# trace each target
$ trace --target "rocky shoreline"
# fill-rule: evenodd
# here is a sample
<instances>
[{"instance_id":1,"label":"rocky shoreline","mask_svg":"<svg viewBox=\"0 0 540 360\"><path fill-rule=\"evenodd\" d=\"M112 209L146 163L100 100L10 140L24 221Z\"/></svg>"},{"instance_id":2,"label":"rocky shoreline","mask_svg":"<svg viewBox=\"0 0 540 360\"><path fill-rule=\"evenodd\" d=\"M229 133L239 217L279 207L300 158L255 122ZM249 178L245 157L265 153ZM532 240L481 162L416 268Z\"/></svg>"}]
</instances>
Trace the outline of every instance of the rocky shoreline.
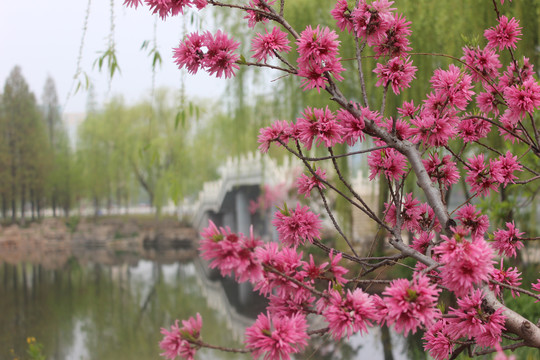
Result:
<instances>
[{"instance_id":1,"label":"rocky shoreline","mask_svg":"<svg viewBox=\"0 0 540 360\"><path fill-rule=\"evenodd\" d=\"M173 261L177 259L196 257L196 244L197 235L193 229L181 226L178 222L171 219L164 220L128 218L123 219L113 218L81 219L72 230L63 219L55 218L47 218L38 223L32 223L25 228L15 224L0 228L0 262L15 264L26 262L42 265L47 268L59 268L73 256L91 261L106 263L119 261L118 257L125 257L131 254L133 258L145 257L154 260ZM86 256L92 252L94 256Z\"/></svg>"}]
</instances>

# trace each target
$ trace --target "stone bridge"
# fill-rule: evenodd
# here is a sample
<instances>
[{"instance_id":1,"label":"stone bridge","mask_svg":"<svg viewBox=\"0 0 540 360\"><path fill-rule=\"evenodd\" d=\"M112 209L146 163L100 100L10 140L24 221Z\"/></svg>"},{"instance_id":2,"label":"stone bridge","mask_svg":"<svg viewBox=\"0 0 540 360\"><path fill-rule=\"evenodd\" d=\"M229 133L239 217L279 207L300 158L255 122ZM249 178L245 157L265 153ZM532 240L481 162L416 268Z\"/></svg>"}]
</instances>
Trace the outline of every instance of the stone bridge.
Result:
<instances>
[{"instance_id":1,"label":"stone bridge","mask_svg":"<svg viewBox=\"0 0 540 360\"><path fill-rule=\"evenodd\" d=\"M205 183L196 200L186 199L180 207L179 214L180 218L188 218L195 229L199 232L208 225L208 221L212 220L217 226L227 226L233 231L248 234L250 226L253 225L259 235L266 240L277 241L277 236L271 229L271 219L253 215L249 210L250 201L256 201L261 193L261 186L266 184L272 186L291 186L295 179L294 174L302 170L300 161L284 158L281 164L276 160L268 156L262 156L258 153L248 153L247 155L237 158L230 158L218 170L221 179Z\"/></svg>"}]
</instances>

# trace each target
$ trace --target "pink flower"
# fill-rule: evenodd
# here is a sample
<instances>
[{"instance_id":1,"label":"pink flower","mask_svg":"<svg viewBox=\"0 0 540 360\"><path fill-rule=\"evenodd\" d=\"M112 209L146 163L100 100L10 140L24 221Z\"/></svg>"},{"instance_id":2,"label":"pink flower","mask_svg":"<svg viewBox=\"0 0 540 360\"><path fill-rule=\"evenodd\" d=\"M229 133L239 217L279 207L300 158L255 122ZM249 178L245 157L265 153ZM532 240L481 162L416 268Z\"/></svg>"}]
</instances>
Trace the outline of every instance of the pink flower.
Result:
<instances>
[{"instance_id":1,"label":"pink flower","mask_svg":"<svg viewBox=\"0 0 540 360\"><path fill-rule=\"evenodd\" d=\"M312 243L314 239L320 237L321 222L317 215L311 212L307 206L302 206L298 203L295 210L289 210L286 205L284 209L276 212L272 224L275 226L281 240L285 245L295 247L301 244L305 244L306 240Z\"/></svg>"},{"instance_id":2,"label":"pink flower","mask_svg":"<svg viewBox=\"0 0 540 360\"><path fill-rule=\"evenodd\" d=\"M499 60L499 56L494 50L487 47L483 49L468 47L463 48L464 55L460 60L464 60L469 68L471 75L473 81L480 82L486 85L491 81L495 80L499 74L499 69L502 65Z\"/></svg>"},{"instance_id":3,"label":"pink flower","mask_svg":"<svg viewBox=\"0 0 540 360\"><path fill-rule=\"evenodd\" d=\"M374 51L377 58L382 56L399 57L405 57L408 51L413 50L409 45L410 43L408 38L411 34L410 26L411 22L407 21L402 14L395 14L391 19L388 30L386 30L382 41L375 46Z\"/></svg>"},{"instance_id":4,"label":"pink flower","mask_svg":"<svg viewBox=\"0 0 540 360\"><path fill-rule=\"evenodd\" d=\"M438 147L447 145L448 141L457 134L457 129L456 127L457 119L446 114L440 116L429 111L425 111L410 121L412 125L417 127L412 129L415 136L414 141L417 142L422 141L431 146Z\"/></svg>"},{"instance_id":5,"label":"pink flower","mask_svg":"<svg viewBox=\"0 0 540 360\"><path fill-rule=\"evenodd\" d=\"M382 149L371 152L367 157L370 170L369 180L373 180L378 175L382 173L389 179L400 180L405 173L405 169L407 165L405 156L394 149L390 148L391 149Z\"/></svg>"},{"instance_id":6,"label":"pink flower","mask_svg":"<svg viewBox=\"0 0 540 360\"><path fill-rule=\"evenodd\" d=\"M479 195L488 195L491 190L498 191L498 180L501 180L501 174L498 167L496 166L487 166L484 161L484 154L480 154L468 159L468 171L466 181L471 187L471 189Z\"/></svg>"},{"instance_id":7,"label":"pink flower","mask_svg":"<svg viewBox=\"0 0 540 360\"><path fill-rule=\"evenodd\" d=\"M164 350L160 355L168 359L173 359L178 356L184 359L193 360L196 351L199 347L196 345L192 345L191 342L200 340L200 331L202 327L202 318L198 312L195 320L192 316L187 320L182 320L183 327L179 329L178 320L176 320L174 325L172 325L170 331L164 328L161 329L161 333L165 336L160 343L160 348Z\"/></svg>"},{"instance_id":8,"label":"pink flower","mask_svg":"<svg viewBox=\"0 0 540 360\"><path fill-rule=\"evenodd\" d=\"M267 153L272 142L276 142L280 146L282 145L278 140L279 140L285 144L287 144L290 138L296 131L296 127L294 124L290 124L285 120L278 121L277 120L268 127L261 128L259 132L258 141L260 144L258 148L263 153Z\"/></svg>"},{"instance_id":9,"label":"pink flower","mask_svg":"<svg viewBox=\"0 0 540 360\"><path fill-rule=\"evenodd\" d=\"M255 256L256 249L262 246L263 242L259 239L254 237L253 232L253 226L250 227L250 237L242 237L241 245L236 257L238 257L234 263L235 280L239 283L249 281L252 283L256 283L263 278L263 270L262 266Z\"/></svg>"},{"instance_id":10,"label":"pink flower","mask_svg":"<svg viewBox=\"0 0 540 360\"><path fill-rule=\"evenodd\" d=\"M459 132L460 137L467 143L476 141L482 138L487 137L491 129L491 123L480 118L473 117L469 117L461 120L458 124L457 128ZM477 101L480 99L477 97Z\"/></svg>"},{"instance_id":11,"label":"pink flower","mask_svg":"<svg viewBox=\"0 0 540 360\"><path fill-rule=\"evenodd\" d=\"M500 181L505 187L510 183L514 183L514 180L518 178L518 177L514 175L514 171L522 171L522 167L517 160L517 156L513 156L511 152L507 151L506 155L502 155L495 161L494 161L492 166L497 166L500 177L502 181Z\"/></svg>"},{"instance_id":12,"label":"pink flower","mask_svg":"<svg viewBox=\"0 0 540 360\"><path fill-rule=\"evenodd\" d=\"M317 168L315 171L315 175L309 177L303 173L297 181L298 193L303 195L307 198L309 198L312 190L315 187L322 189L326 188L322 181L326 181L326 174L325 170L321 168Z\"/></svg>"},{"instance_id":13,"label":"pink flower","mask_svg":"<svg viewBox=\"0 0 540 360\"><path fill-rule=\"evenodd\" d=\"M518 272L515 267L509 267L506 271L503 267L503 260L501 258L500 269L495 268L493 274L492 273L493 280L512 286L517 287L521 286L521 272ZM500 286L497 284L490 283L489 286L496 296L502 295ZM516 295L520 297L520 293L513 290L511 290L512 297L515 298Z\"/></svg>"},{"instance_id":14,"label":"pink flower","mask_svg":"<svg viewBox=\"0 0 540 360\"><path fill-rule=\"evenodd\" d=\"M396 207L394 203L389 204L385 203L386 212L386 216L385 220L393 227L396 226L398 220L396 215L399 215L399 220L402 227L406 227L410 231L414 231L420 228L419 223L421 216L421 210L419 206L420 201L413 197L413 193L409 193L405 195L405 198L401 200L400 209L401 207L399 214L396 214Z\"/></svg>"},{"instance_id":15,"label":"pink flower","mask_svg":"<svg viewBox=\"0 0 540 360\"><path fill-rule=\"evenodd\" d=\"M203 259L211 261L209 265L210 268L218 268L223 276L230 275L235 268L239 253L242 247L243 235L239 236L235 233L231 232L228 227L218 229L212 221L209 222L209 227L204 229L201 235L203 238L200 242L199 250Z\"/></svg>"},{"instance_id":16,"label":"pink flower","mask_svg":"<svg viewBox=\"0 0 540 360\"><path fill-rule=\"evenodd\" d=\"M499 79L499 84L500 88L504 90L507 87L513 86L517 84L520 84L526 80L532 79L535 72L533 68L534 66L530 63L529 58L523 57L523 65L519 67L519 63L511 61L506 70L503 74Z\"/></svg>"},{"instance_id":17,"label":"pink flower","mask_svg":"<svg viewBox=\"0 0 540 360\"><path fill-rule=\"evenodd\" d=\"M414 129L411 128L409 120L401 118L393 119L395 118L383 118L379 117L373 120L378 126L386 130L390 133L394 132L397 138L401 140L410 139L414 132ZM387 144L385 142L375 138L375 143L379 146Z\"/></svg>"},{"instance_id":18,"label":"pink flower","mask_svg":"<svg viewBox=\"0 0 540 360\"><path fill-rule=\"evenodd\" d=\"M248 6L251 8L260 9L260 12L252 10L247 10L247 15L243 18L248 20L248 27L253 29L258 22L265 24L269 22L269 19L261 12L268 12L268 10L261 0L250 0ZM275 3L275 0L267 0L265 4L272 5Z\"/></svg>"},{"instance_id":19,"label":"pink flower","mask_svg":"<svg viewBox=\"0 0 540 360\"><path fill-rule=\"evenodd\" d=\"M474 94L473 87L471 83L472 79L471 76L461 71L457 66L450 64L448 70L438 69L434 71L434 74L430 81L432 84L433 89L442 94L448 103L448 104L456 107L461 110L464 110Z\"/></svg>"},{"instance_id":20,"label":"pink flower","mask_svg":"<svg viewBox=\"0 0 540 360\"><path fill-rule=\"evenodd\" d=\"M339 265L338 264L342 257L341 253L334 253L334 250L332 249L329 254L330 262L328 272L332 273L333 279L338 284L342 286L349 282L342 276L349 272L347 269Z\"/></svg>"},{"instance_id":21,"label":"pink flower","mask_svg":"<svg viewBox=\"0 0 540 360\"><path fill-rule=\"evenodd\" d=\"M376 111L371 111L369 108L360 106L360 108L357 103L352 103L354 109L360 110L362 117L358 118L354 116L347 110L341 109L337 111L337 120L340 121L344 131L343 139L349 146L353 146L358 140L363 141L365 137L363 131L365 128L365 120L375 121L381 118L380 114Z\"/></svg>"},{"instance_id":22,"label":"pink flower","mask_svg":"<svg viewBox=\"0 0 540 360\"><path fill-rule=\"evenodd\" d=\"M396 331L400 332L404 331L404 335L407 336L408 332L416 333L417 329L422 325L429 326L435 322L435 320L441 316L440 310L436 307L440 290L436 288L436 285L430 284L428 276L416 273L412 280L402 279L393 280L383 293L388 310L386 320L389 325L393 324Z\"/></svg>"},{"instance_id":23,"label":"pink flower","mask_svg":"<svg viewBox=\"0 0 540 360\"><path fill-rule=\"evenodd\" d=\"M342 136L344 135L344 131L340 123L335 119L335 115L331 112L327 106L325 109L320 109L307 107L302 114L302 117L297 119L296 126L298 138L305 146L307 150L311 150L312 143L315 138L317 139L317 144L320 145L324 143L324 146L331 147L338 143L342 143Z\"/></svg>"},{"instance_id":24,"label":"pink flower","mask_svg":"<svg viewBox=\"0 0 540 360\"><path fill-rule=\"evenodd\" d=\"M393 57L385 65L378 63L376 69L373 70L377 75L378 80L375 86L387 86L391 85L392 89L395 94L399 94L401 90L410 87L410 83L415 77L414 75L417 69L412 63L409 58L404 59L397 57Z\"/></svg>"},{"instance_id":25,"label":"pink flower","mask_svg":"<svg viewBox=\"0 0 540 360\"><path fill-rule=\"evenodd\" d=\"M471 231L472 237L483 237L485 233L489 227L489 220L487 215L482 215L480 210L476 211L476 207L472 204L468 204L463 207L457 211L457 218L465 228Z\"/></svg>"},{"instance_id":26,"label":"pink flower","mask_svg":"<svg viewBox=\"0 0 540 360\"><path fill-rule=\"evenodd\" d=\"M239 43L233 40L228 38L226 34L218 30L215 36L208 32L203 35L196 33L192 33L186 36L186 39L180 44L178 48L173 49L174 53L173 57L179 68L186 67L189 73L195 74L201 67L211 75L216 74L217 77L225 76L227 78L234 76L234 70L240 68L236 62L239 58L239 55L233 52L239 47ZM205 46L207 51L202 51Z\"/></svg>"},{"instance_id":27,"label":"pink flower","mask_svg":"<svg viewBox=\"0 0 540 360\"><path fill-rule=\"evenodd\" d=\"M497 105L501 103L496 96L496 94L493 90L488 92L482 92L477 94L476 99L477 104L479 109L483 112L487 114L487 113L491 112L495 115L499 115L499 110ZM490 126L491 126L487 121L483 121Z\"/></svg>"},{"instance_id":28,"label":"pink flower","mask_svg":"<svg viewBox=\"0 0 540 360\"><path fill-rule=\"evenodd\" d=\"M196 32L187 35L182 43L180 43L179 47L173 49L174 53L173 57L179 68L186 67L190 74L196 74L200 67L204 67L204 53L202 49L206 44L206 35L201 35Z\"/></svg>"},{"instance_id":29,"label":"pink flower","mask_svg":"<svg viewBox=\"0 0 540 360\"><path fill-rule=\"evenodd\" d=\"M259 62L263 61L266 62L269 57L274 57L274 52L287 52L292 48L288 45L289 41L287 38L287 34L279 29L278 27L274 27L270 33L265 29L266 34L262 34L258 33L256 37L252 41L252 50L254 53L253 57Z\"/></svg>"},{"instance_id":30,"label":"pink flower","mask_svg":"<svg viewBox=\"0 0 540 360\"><path fill-rule=\"evenodd\" d=\"M178 14L183 14L184 7L188 6L189 8L191 5L191 0L145 0L150 7L150 9L154 14L158 13L161 18L164 19L168 16L174 16Z\"/></svg>"},{"instance_id":31,"label":"pink flower","mask_svg":"<svg viewBox=\"0 0 540 360\"><path fill-rule=\"evenodd\" d=\"M448 333L448 322L444 319L439 319L434 325L429 327L425 334L423 338L425 341L424 348L428 350L430 355L436 360L442 360L447 359L453 349L454 344L452 339Z\"/></svg>"},{"instance_id":32,"label":"pink flower","mask_svg":"<svg viewBox=\"0 0 540 360\"><path fill-rule=\"evenodd\" d=\"M474 238L470 241L464 238L467 230L458 228L452 238L442 237L445 241L433 249L435 253L440 256L440 261L443 265L440 272L442 285L455 292L457 296L463 296L470 292L475 285L488 280L490 274L494 271L493 262L493 251L485 241L481 238Z\"/></svg>"},{"instance_id":33,"label":"pink flower","mask_svg":"<svg viewBox=\"0 0 540 360\"><path fill-rule=\"evenodd\" d=\"M357 288L352 293L350 289L343 295L338 291L333 289L329 290L328 294L330 298L328 305L324 310L323 314L329 325L330 332L336 341L340 339L346 335L348 339L353 334L360 331L360 333L367 332L367 326L371 326L370 320L375 319L375 310L374 305L368 294Z\"/></svg>"},{"instance_id":34,"label":"pink flower","mask_svg":"<svg viewBox=\"0 0 540 360\"><path fill-rule=\"evenodd\" d=\"M305 262L301 260L303 254L299 253L294 249L287 247L280 249L276 243L268 243L263 246L259 247L255 250L255 255L258 262L264 265L269 266L282 273L299 281L303 281L306 275L305 271L298 270L303 267ZM273 272L265 271L263 279L255 283L254 289L258 291L265 296L271 293L281 296L288 292L298 293L300 287L282 276Z\"/></svg>"},{"instance_id":35,"label":"pink flower","mask_svg":"<svg viewBox=\"0 0 540 360\"><path fill-rule=\"evenodd\" d=\"M307 344L308 337L307 332L307 322L304 316L300 314L294 315L290 317L284 316L280 317L274 316L267 314L259 314L255 323L250 327L246 329L246 348L252 350L252 354L255 359L263 356L264 360L286 360L290 359L290 354L299 353Z\"/></svg>"},{"instance_id":36,"label":"pink flower","mask_svg":"<svg viewBox=\"0 0 540 360\"><path fill-rule=\"evenodd\" d=\"M441 161L438 157L437 153L432 153L434 154L430 154L429 158L422 161L426 170L428 173L432 181L437 181L446 188L452 185L457 183L460 177L459 173L455 164L451 159L451 156L449 155L444 156Z\"/></svg>"},{"instance_id":37,"label":"pink flower","mask_svg":"<svg viewBox=\"0 0 540 360\"><path fill-rule=\"evenodd\" d=\"M328 267L328 262L325 262L319 265L315 264L312 253L309 256L310 259L309 263L305 263L304 265L305 273L306 271L306 275L310 280L308 281L312 282L316 280L321 276L323 275L326 270L327 265Z\"/></svg>"},{"instance_id":38,"label":"pink flower","mask_svg":"<svg viewBox=\"0 0 540 360\"><path fill-rule=\"evenodd\" d=\"M459 309L450 308L449 314L453 316L447 320L449 324L448 331L452 338L457 339L461 337L474 338L479 346L490 347L500 342L502 331L504 327L505 316L502 313L504 309L503 307L496 309L498 310L486 309L483 305L483 292L478 289L473 291L470 295L457 299Z\"/></svg>"},{"instance_id":39,"label":"pink flower","mask_svg":"<svg viewBox=\"0 0 540 360\"><path fill-rule=\"evenodd\" d=\"M413 99L409 102L403 102L403 103L402 107L397 109L398 113L404 117L408 117L412 118L416 115L415 114L419 109L419 107L415 107Z\"/></svg>"},{"instance_id":40,"label":"pink flower","mask_svg":"<svg viewBox=\"0 0 540 360\"><path fill-rule=\"evenodd\" d=\"M494 239L493 246L498 252L502 256L514 257L517 255L516 250L520 250L524 245L519 239L524 233L519 231L515 226L513 221L506 223L507 230L500 229L494 232Z\"/></svg>"},{"instance_id":41,"label":"pink flower","mask_svg":"<svg viewBox=\"0 0 540 360\"><path fill-rule=\"evenodd\" d=\"M327 80L324 76L325 72L331 73L338 81L343 79L339 74L345 70L341 65L338 51L339 43L337 34L326 27L322 28L318 26L314 29L310 26L309 26L301 33L297 43L297 47L299 55L298 62L298 75L304 78L301 83L305 90L315 88L319 91L326 85Z\"/></svg>"},{"instance_id":42,"label":"pink flower","mask_svg":"<svg viewBox=\"0 0 540 360\"><path fill-rule=\"evenodd\" d=\"M350 11L348 8L347 0L338 0L334 8L331 12L331 14L337 22L337 26L341 31L345 31L346 28L350 34L354 29Z\"/></svg>"},{"instance_id":43,"label":"pink flower","mask_svg":"<svg viewBox=\"0 0 540 360\"><path fill-rule=\"evenodd\" d=\"M540 86L533 77L524 80L522 85L517 84L513 86L507 87L504 91L504 97L510 109L521 117L524 117L528 113L533 113L540 105Z\"/></svg>"},{"instance_id":44,"label":"pink flower","mask_svg":"<svg viewBox=\"0 0 540 360\"><path fill-rule=\"evenodd\" d=\"M498 47L500 51L506 48L516 49L516 44L519 39L520 41L521 29L522 29L519 25L519 21L514 18L509 19L503 15L498 19L498 24L493 28L485 30L484 35L488 41L487 47L492 48Z\"/></svg>"},{"instance_id":45,"label":"pink flower","mask_svg":"<svg viewBox=\"0 0 540 360\"><path fill-rule=\"evenodd\" d=\"M267 309L273 316L280 317L291 317L297 315L301 315L305 313L305 309L312 307L314 304L315 298L311 293L311 292L304 288L299 288L294 291L280 292L276 295L272 294L269 295L269 302Z\"/></svg>"},{"instance_id":46,"label":"pink flower","mask_svg":"<svg viewBox=\"0 0 540 360\"><path fill-rule=\"evenodd\" d=\"M413 237L413 241L410 247L423 254L426 254L427 249L432 243L433 237L434 239L435 234L432 232L421 231L418 237Z\"/></svg>"},{"instance_id":47,"label":"pink flower","mask_svg":"<svg viewBox=\"0 0 540 360\"><path fill-rule=\"evenodd\" d=\"M235 41L220 30L213 36L207 32L206 35L206 45L208 49L204 61L205 66L210 75L216 74L218 78L225 76L226 79L234 76L234 70L239 69L239 65L235 62L240 58L239 54L233 52L238 49L240 43Z\"/></svg>"},{"instance_id":48,"label":"pink flower","mask_svg":"<svg viewBox=\"0 0 540 360\"><path fill-rule=\"evenodd\" d=\"M385 0L377 0L368 5L365 0L362 0L352 12L351 15L353 26L357 36L365 39L368 45L372 46L380 44L385 38L386 31L390 29L393 18L391 12L396 9L390 7L393 2Z\"/></svg>"}]
</instances>

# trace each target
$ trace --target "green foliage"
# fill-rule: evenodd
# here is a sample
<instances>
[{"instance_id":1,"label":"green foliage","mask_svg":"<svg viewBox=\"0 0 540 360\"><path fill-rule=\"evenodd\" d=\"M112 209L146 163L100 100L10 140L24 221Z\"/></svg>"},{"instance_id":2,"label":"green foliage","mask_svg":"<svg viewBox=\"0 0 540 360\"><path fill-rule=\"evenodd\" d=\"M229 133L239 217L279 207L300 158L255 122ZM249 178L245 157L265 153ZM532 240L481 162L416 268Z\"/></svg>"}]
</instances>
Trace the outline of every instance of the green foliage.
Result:
<instances>
[{"instance_id":1,"label":"green foliage","mask_svg":"<svg viewBox=\"0 0 540 360\"><path fill-rule=\"evenodd\" d=\"M27 354L29 355L29 359L32 360L44 360L47 358L42 354L43 348L43 344L37 342L35 338L33 337L28 337L27 340L28 345Z\"/></svg>"},{"instance_id":2,"label":"green foliage","mask_svg":"<svg viewBox=\"0 0 540 360\"><path fill-rule=\"evenodd\" d=\"M104 63L106 66L110 79L112 79L117 71L120 73L120 68L117 60L115 46L110 46L107 50L103 51L99 57L94 61L93 65L95 68L97 64L97 66L99 71L102 71Z\"/></svg>"}]
</instances>

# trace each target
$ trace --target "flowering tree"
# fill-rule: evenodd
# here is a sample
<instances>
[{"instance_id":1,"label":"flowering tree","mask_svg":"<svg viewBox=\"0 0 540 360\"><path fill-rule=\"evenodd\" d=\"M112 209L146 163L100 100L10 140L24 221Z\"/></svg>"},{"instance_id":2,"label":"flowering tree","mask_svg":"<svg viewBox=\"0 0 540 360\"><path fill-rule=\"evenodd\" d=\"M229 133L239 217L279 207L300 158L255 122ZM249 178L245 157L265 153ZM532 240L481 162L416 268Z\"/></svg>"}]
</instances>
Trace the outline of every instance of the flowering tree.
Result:
<instances>
[{"instance_id":1,"label":"flowering tree","mask_svg":"<svg viewBox=\"0 0 540 360\"><path fill-rule=\"evenodd\" d=\"M388 91L398 94L409 88L417 70L411 58L410 23L386 0L348 2L337 0L332 12L337 31L321 25L295 30L285 17L285 0L251 0L246 4L208 0L145 0L146 5L163 19L184 13L185 8L214 6L244 12L249 30L263 22L265 31L253 34L251 62L237 52L239 43L222 31L189 33L173 52L177 65L195 75L200 69L218 77L232 78L240 66L257 66L299 77L302 91L326 91L339 109L307 107L294 122L280 120L259 131L260 150L265 154L271 146L281 146L302 160L307 170L297 181L299 194L318 193L334 226L349 246L344 253L328 247L320 241L321 219L307 206L299 205L278 209L273 220L282 244L264 243L252 234L235 233L212 223L201 233L201 255L224 275L233 276L239 282L252 282L254 289L269 299L269 306L245 332L245 349L231 349L205 343L201 337L202 318L198 315L164 330L163 357L192 359L198 348L207 347L236 352L250 352L254 358L286 359L305 348L311 335L328 333L336 340L369 331L370 326L385 324L406 335L424 330L424 347L436 359L452 358L466 349L471 356L498 351L498 359L507 358L501 350L523 347L540 348L540 327L501 302L504 291L539 302L540 280L521 287L521 273L514 267L505 267L505 260L516 256L526 241L539 240L520 231L512 220L489 233L490 221L472 202L509 186L521 186L540 181L538 168L524 165L526 160L536 165L540 156L540 136L534 115L540 104L540 88L528 59L517 59L514 52L522 31L518 20L500 14L505 1L492 1L497 24L485 31L486 47L465 47L461 58L449 56L456 63L435 71L423 103L404 102L394 117L384 117ZM372 219L387 233L386 242L398 251L397 255L378 257L360 257L338 223L327 202L328 192L335 192ZM367 156L371 179L388 182L389 196L382 217L369 207L343 175L337 160L344 156ZM380 296L366 293L361 286L373 282L365 277L375 270L409 257L416 263L412 277L383 282L387 286ZM373 71L383 95L380 109L376 109L367 91L362 64L365 49L371 48L378 63ZM508 143L521 145L513 152L488 147L485 153L471 154L468 146L491 134L496 132ZM449 209L446 196L463 175L471 197L455 209ZM339 53L340 37L352 36L356 44L356 57L347 70ZM359 99L346 98L339 89L344 76L358 76ZM323 264L303 257L301 247L316 246L329 255ZM345 144L351 146L371 138L373 146L365 150L336 155L335 146ZM346 190L329 181L318 163L329 162ZM406 178L413 177L426 202L403 190ZM310 329L308 317L324 317L326 328ZM310 151L313 147L327 148L328 156L312 158ZM456 301L448 307L442 304L441 293L455 294ZM499 53L507 52L511 60L503 72ZM355 263L361 271L350 274L343 261ZM125 0L126 6L141 7L142 0ZM410 244L402 237L406 231L412 234ZM293 50L296 56L285 56ZM505 337L508 345L500 345Z\"/></svg>"}]
</instances>

